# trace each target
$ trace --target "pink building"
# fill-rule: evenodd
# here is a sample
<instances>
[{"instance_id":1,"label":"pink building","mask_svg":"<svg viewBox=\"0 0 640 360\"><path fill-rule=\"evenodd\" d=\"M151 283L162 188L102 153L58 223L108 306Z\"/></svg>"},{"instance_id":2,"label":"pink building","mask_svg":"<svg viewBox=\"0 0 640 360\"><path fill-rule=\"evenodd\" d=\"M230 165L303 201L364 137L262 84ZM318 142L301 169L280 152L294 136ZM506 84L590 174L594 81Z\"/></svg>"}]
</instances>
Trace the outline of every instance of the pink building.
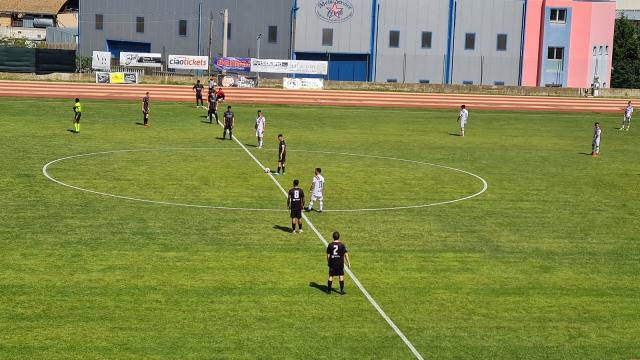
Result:
<instances>
[{"instance_id":1,"label":"pink building","mask_svg":"<svg viewBox=\"0 0 640 360\"><path fill-rule=\"evenodd\" d=\"M610 87L611 67L616 6L615 1L580 0L526 0L526 10L525 39L523 53L522 86L541 86L588 87L597 82L602 87Z\"/></svg>"}]
</instances>

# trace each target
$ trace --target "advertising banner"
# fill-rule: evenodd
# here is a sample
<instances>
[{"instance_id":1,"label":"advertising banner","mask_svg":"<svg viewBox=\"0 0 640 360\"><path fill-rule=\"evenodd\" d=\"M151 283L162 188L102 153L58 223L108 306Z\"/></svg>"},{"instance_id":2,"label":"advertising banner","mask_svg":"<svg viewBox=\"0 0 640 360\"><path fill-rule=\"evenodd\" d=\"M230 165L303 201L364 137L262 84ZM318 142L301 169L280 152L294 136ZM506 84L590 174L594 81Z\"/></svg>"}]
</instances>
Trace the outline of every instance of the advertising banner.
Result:
<instances>
[{"instance_id":1,"label":"advertising banner","mask_svg":"<svg viewBox=\"0 0 640 360\"><path fill-rule=\"evenodd\" d=\"M328 70L328 61L289 60L263 59L257 59L251 58L251 72L272 73L292 73L303 74L326 75Z\"/></svg>"},{"instance_id":2,"label":"advertising banner","mask_svg":"<svg viewBox=\"0 0 640 360\"><path fill-rule=\"evenodd\" d=\"M227 74L223 75L219 75L218 79L218 83L220 86L227 87L252 88L257 87L257 78L253 77L245 76L237 74Z\"/></svg>"},{"instance_id":3,"label":"advertising banner","mask_svg":"<svg viewBox=\"0 0 640 360\"><path fill-rule=\"evenodd\" d=\"M235 57L214 57L214 66L216 70L224 71L247 72L251 72L251 58Z\"/></svg>"},{"instance_id":4,"label":"advertising banner","mask_svg":"<svg viewBox=\"0 0 640 360\"><path fill-rule=\"evenodd\" d=\"M111 52L93 51L92 60L92 69L97 70L110 71L111 67Z\"/></svg>"},{"instance_id":5,"label":"advertising banner","mask_svg":"<svg viewBox=\"0 0 640 360\"><path fill-rule=\"evenodd\" d=\"M320 90L324 88L324 80L317 78L283 78L283 89L296 90L304 89L309 90Z\"/></svg>"},{"instance_id":6,"label":"advertising banner","mask_svg":"<svg viewBox=\"0 0 640 360\"><path fill-rule=\"evenodd\" d=\"M168 55L168 68L173 69L203 70L208 70L209 66L208 56L175 55Z\"/></svg>"},{"instance_id":7,"label":"advertising banner","mask_svg":"<svg viewBox=\"0 0 640 360\"><path fill-rule=\"evenodd\" d=\"M96 72L96 83L105 84L137 84L139 81L138 73L132 72L125 72L127 73L120 72L116 72L112 73L108 72Z\"/></svg>"},{"instance_id":8,"label":"advertising banner","mask_svg":"<svg viewBox=\"0 0 640 360\"><path fill-rule=\"evenodd\" d=\"M162 68L162 55L159 53L142 53L120 52L120 65L125 66L153 67Z\"/></svg>"}]
</instances>

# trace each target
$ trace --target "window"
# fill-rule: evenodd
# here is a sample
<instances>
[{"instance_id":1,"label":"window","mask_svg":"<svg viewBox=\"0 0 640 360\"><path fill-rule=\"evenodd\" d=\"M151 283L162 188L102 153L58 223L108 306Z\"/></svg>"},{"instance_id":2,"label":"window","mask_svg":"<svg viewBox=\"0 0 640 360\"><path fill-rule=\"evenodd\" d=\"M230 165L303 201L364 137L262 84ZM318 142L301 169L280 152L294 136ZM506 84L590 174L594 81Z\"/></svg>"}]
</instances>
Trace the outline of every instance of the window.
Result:
<instances>
[{"instance_id":1,"label":"window","mask_svg":"<svg viewBox=\"0 0 640 360\"><path fill-rule=\"evenodd\" d=\"M505 85L504 81L495 81L494 84L496 86L503 86Z\"/></svg>"},{"instance_id":2,"label":"window","mask_svg":"<svg viewBox=\"0 0 640 360\"><path fill-rule=\"evenodd\" d=\"M564 58L564 48L562 47L549 47L548 50L548 54L547 59L550 60L563 60Z\"/></svg>"},{"instance_id":3,"label":"window","mask_svg":"<svg viewBox=\"0 0 640 360\"><path fill-rule=\"evenodd\" d=\"M430 84L430 80L419 80L419 83L422 84Z\"/></svg>"},{"instance_id":4,"label":"window","mask_svg":"<svg viewBox=\"0 0 640 360\"><path fill-rule=\"evenodd\" d=\"M474 33L466 33L465 36L465 40L464 49L467 50L474 50L475 48L475 40L476 34Z\"/></svg>"},{"instance_id":5,"label":"window","mask_svg":"<svg viewBox=\"0 0 640 360\"><path fill-rule=\"evenodd\" d=\"M95 14L95 29L98 30L103 30L103 25L104 21L103 14Z\"/></svg>"},{"instance_id":6,"label":"window","mask_svg":"<svg viewBox=\"0 0 640 360\"><path fill-rule=\"evenodd\" d=\"M400 37L400 31L393 30L389 32L389 47L392 48L397 48L399 47Z\"/></svg>"},{"instance_id":7,"label":"window","mask_svg":"<svg viewBox=\"0 0 640 360\"><path fill-rule=\"evenodd\" d=\"M421 43L421 47L424 49L428 49L432 48L432 32L428 32L424 31L423 33L422 31Z\"/></svg>"},{"instance_id":8,"label":"window","mask_svg":"<svg viewBox=\"0 0 640 360\"><path fill-rule=\"evenodd\" d=\"M227 23L227 40L231 40L231 32L232 28L231 23Z\"/></svg>"},{"instance_id":9,"label":"window","mask_svg":"<svg viewBox=\"0 0 640 360\"><path fill-rule=\"evenodd\" d=\"M277 43L277 26L269 26L268 29L268 42L271 43Z\"/></svg>"},{"instance_id":10,"label":"window","mask_svg":"<svg viewBox=\"0 0 640 360\"><path fill-rule=\"evenodd\" d=\"M179 36L187 36L187 20L179 20Z\"/></svg>"},{"instance_id":11,"label":"window","mask_svg":"<svg viewBox=\"0 0 640 360\"><path fill-rule=\"evenodd\" d=\"M608 55L609 51L609 46L605 46L605 55Z\"/></svg>"},{"instance_id":12,"label":"window","mask_svg":"<svg viewBox=\"0 0 640 360\"><path fill-rule=\"evenodd\" d=\"M593 49L593 56L596 56L597 54L597 46L594 46Z\"/></svg>"},{"instance_id":13,"label":"window","mask_svg":"<svg viewBox=\"0 0 640 360\"><path fill-rule=\"evenodd\" d=\"M144 17L136 17L136 32L139 33L144 33Z\"/></svg>"},{"instance_id":14,"label":"window","mask_svg":"<svg viewBox=\"0 0 640 360\"><path fill-rule=\"evenodd\" d=\"M550 14L550 22L561 23L565 23L566 21L566 16L567 10L565 9L551 9Z\"/></svg>"},{"instance_id":15,"label":"window","mask_svg":"<svg viewBox=\"0 0 640 360\"><path fill-rule=\"evenodd\" d=\"M600 55L603 55L604 53L604 46L600 46L599 51Z\"/></svg>"},{"instance_id":16,"label":"window","mask_svg":"<svg viewBox=\"0 0 640 360\"><path fill-rule=\"evenodd\" d=\"M464 85L473 85L473 81L467 80L465 80L461 83Z\"/></svg>"},{"instance_id":17,"label":"window","mask_svg":"<svg viewBox=\"0 0 640 360\"><path fill-rule=\"evenodd\" d=\"M396 79L387 79L387 83L396 83L399 81Z\"/></svg>"},{"instance_id":18,"label":"window","mask_svg":"<svg viewBox=\"0 0 640 360\"><path fill-rule=\"evenodd\" d=\"M496 47L497 51L506 51L507 49L507 34L498 34L497 37L497 43Z\"/></svg>"},{"instance_id":19,"label":"window","mask_svg":"<svg viewBox=\"0 0 640 360\"><path fill-rule=\"evenodd\" d=\"M333 46L333 29L328 28L324 28L323 30L322 28L322 46Z\"/></svg>"}]
</instances>

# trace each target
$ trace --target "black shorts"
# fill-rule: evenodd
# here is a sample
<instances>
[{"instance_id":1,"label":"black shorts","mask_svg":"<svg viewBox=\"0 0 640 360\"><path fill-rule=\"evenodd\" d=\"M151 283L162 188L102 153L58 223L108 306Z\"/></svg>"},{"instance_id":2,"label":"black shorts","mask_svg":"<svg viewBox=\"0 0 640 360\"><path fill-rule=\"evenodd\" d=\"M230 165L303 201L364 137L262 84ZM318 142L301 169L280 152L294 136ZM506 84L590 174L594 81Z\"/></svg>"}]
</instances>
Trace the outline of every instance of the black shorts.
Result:
<instances>
[{"instance_id":1,"label":"black shorts","mask_svg":"<svg viewBox=\"0 0 640 360\"><path fill-rule=\"evenodd\" d=\"M76 122L80 122L81 117L81 113L76 113L74 117L74 121Z\"/></svg>"},{"instance_id":2,"label":"black shorts","mask_svg":"<svg viewBox=\"0 0 640 360\"><path fill-rule=\"evenodd\" d=\"M301 208L297 209L292 208L291 210L290 208L290 214L292 219L296 218L297 219L301 219L302 217L302 210Z\"/></svg>"},{"instance_id":3,"label":"black shorts","mask_svg":"<svg viewBox=\"0 0 640 360\"><path fill-rule=\"evenodd\" d=\"M329 276L344 276L344 266L333 266L335 267L330 266L329 269Z\"/></svg>"},{"instance_id":4,"label":"black shorts","mask_svg":"<svg viewBox=\"0 0 640 360\"><path fill-rule=\"evenodd\" d=\"M211 107L208 111L208 115L213 115L213 114L217 115L217 110L215 109L211 109Z\"/></svg>"},{"instance_id":5,"label":"black shorts","mask_svg":"<svg viewBox=\"0 0 640 360\"><path fill-rule=\"evenodd\" d=\"M232 125L230 124L225 124L224 127L225 130L232 130Z\"/></svg>"},{"instance_id":6,"label":"black shorts","mask_svg":"<svg viewBox=\"0 0 640 360\"><path fill-rule=\"evenodd\" d=\"M203 95L201 94L196 94L196 99L199 100L203 100Z\"/></svg>"},{"instance_id":7,"label":"black shorts","mask_svg":"<svg viewBox=\"0 0 640 360\"><path fill-rule=\"evenodd\" d=\"M278 162L284 164L286 161L286 155L284 156L279 157Z\"/></svg>"}]
</instances>

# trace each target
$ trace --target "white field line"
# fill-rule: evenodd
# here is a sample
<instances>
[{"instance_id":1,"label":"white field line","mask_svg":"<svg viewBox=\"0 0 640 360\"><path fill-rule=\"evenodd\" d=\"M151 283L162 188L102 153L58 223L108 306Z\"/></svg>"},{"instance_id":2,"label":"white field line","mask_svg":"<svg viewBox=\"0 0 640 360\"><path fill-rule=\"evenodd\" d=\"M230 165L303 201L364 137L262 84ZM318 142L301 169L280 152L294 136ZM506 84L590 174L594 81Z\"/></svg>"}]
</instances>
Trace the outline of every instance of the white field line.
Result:
<instances>
[{"instance_id":1,"label":"white field line","mask_svg":"<svg viewBox=\"0 0 640 360\"><path fill-rule=\"evenodd\" d=\"M425 360L422 356L416 349L410 341L380 306L360 282L350 268L344 268L349 276L370 303L378 312L394 331L398 335L413 354L417 360ZM302 215L307 224L326 247L328 243L324 236L320 233L307 216L303 213ZM234 136L233 137L234 141L258 164L263 171L265 170L265 166L247 149L245 145ZM288 197L288 193L269 171L268 175L271 179L281 191L285 197Z\"/></svg>"},{"instance_id":2,"label":"white field line","mask_svg":"<svg viewBox=\"0 0 640 360\"><path fill-rule=\"evenodd\" d=\"M53 177L48 173L48 168L55 163L71 159L104 154L133 152L152 151L156 151L159 149L136 149L134 150L121 150L97 152L70 156L65 157L50 161L43 166L42 171L44 176L48 179L58 184L72 189L94 194L120 199L155 204L177 206L195 208L215 209L226 210L252 211L275 212L281 212L285 210L275 209L245 208L201 205L178 203L173 202L157 201L138 198L118 195L91 190L68 184ZM174 148L172 149L164 149L167 150L198 150L198 148ZM217 150L237 150L237 148L217 148ZM212 148L202 148L202 150L209 150Z\"/></svg>"}]
</instances>

